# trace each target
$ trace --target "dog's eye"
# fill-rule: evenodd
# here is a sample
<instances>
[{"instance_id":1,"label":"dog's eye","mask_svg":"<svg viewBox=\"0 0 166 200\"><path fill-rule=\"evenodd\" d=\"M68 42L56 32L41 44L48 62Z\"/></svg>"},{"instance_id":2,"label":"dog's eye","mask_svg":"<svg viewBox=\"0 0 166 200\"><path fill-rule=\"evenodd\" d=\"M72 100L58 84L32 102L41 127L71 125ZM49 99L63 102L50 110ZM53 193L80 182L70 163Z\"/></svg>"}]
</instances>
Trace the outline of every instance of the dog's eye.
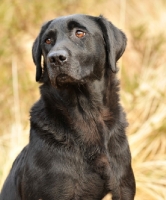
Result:
<instances>
[{"instance_id":1,"label":"dog's eye","mask_svg":"<svg viewBox=\"0 0 166 200\"><path fill-rule=\"evenodd\" d=\"M85 32L81 31L82 30L77 30L75 33L76 37L81 38L85 36Z\"/></svg>"},{"instance_id":2,"label":"dog's eye","mask_svg":"<svg viewBox=\"0 0 166 200\"><path fill-rule=\"evenodd\" d=\"M51 44L52 43L52 39L48 38L46 39L45 40L46 45L47 44Z\"/></svg>"}]
</instances>

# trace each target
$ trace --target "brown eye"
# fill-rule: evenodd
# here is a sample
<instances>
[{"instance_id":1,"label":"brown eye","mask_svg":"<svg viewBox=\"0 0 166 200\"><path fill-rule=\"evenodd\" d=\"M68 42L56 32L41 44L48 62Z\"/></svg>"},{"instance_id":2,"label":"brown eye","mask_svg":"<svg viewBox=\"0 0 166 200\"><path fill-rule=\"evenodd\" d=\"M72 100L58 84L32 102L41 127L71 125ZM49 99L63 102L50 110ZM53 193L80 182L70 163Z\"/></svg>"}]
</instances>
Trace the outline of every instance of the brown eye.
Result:
<instances>
[{"instance_id":1,"label":"brown eye","mask_svg":"<svg viewBox=\"0 0 166 200\"><path fill-rule=\"evenodd\" d=\"M49 38L48 37L45 41L46 44L51 44L52 42L53 41Z\"/></svg>"},{"instance_id":2,"label":"brown eye","mask_svg":"<svg viewBox=\"0 0 166 200\"><path fill-rule=\"evenodd\" d=\"M82 30L77 30L75 33L76 37L81 38L85 36L85 32L81 31Z\"/></svg>"}]
</instances>

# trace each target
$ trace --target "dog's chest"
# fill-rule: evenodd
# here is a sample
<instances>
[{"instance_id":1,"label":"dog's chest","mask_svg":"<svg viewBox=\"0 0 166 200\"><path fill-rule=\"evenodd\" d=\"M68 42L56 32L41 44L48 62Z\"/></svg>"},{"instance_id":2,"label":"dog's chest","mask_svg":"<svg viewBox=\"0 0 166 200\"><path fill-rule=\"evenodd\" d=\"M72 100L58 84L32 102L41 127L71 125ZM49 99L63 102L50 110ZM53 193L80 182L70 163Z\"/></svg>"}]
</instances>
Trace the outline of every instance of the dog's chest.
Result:
<instances>
[{"instance_id":1,"label":"dog's chest","mask_svg":"<svg viewBox=\"0 0 166 200\"><path fill-rule=\"evenodd\" d=\"M37 122L41 129L33 133L39 137L37 140L40 144L38 146L39 149L32 152L36 152L33 157L36 165L35 169L31 169L29 174L32 174L36 177L30 177L29 180L35 179L36 180L40 178L40 183L37 187L37 191L35 192L42 190L42 188L49 187L50 194L56 194L62 197L58 199L81 199L79 198L88 200L97 199L102 199L105 189L106 182L105 177L109 174L111 174L110 170L109 159L106 147L106 143L108 132L108 130L103 121L99 113L90 111L91 110L86 109L86 115L80 115L79 110L74 110L74 115L68 121L68 117L57 114L55 119L50 117L45 118L42 112L40 112L40 120L42 123ZM32 184L28 180L27 185ZM31 143L32 146L36 146L36 144ZM68 198L64 198L66 194ZM37 120L34 117L33 120ZM60 113L63 114L64 111Z\"/></svg>"},{"instance_id":2,"label":"dog's chest","mask_svg":"<svg viewBox=\"0 0 166 200\"><path fill-rule=\"evenodd\" d=\"M61 147L57 148L48 153L44 153L49 150L46 146L43 150L39 151L39 154L33 154L34 162L35 166L30 166L26 172L28 175L26 178L26 184L28 188L32 187L34 192L36 198L50 199L54 199L55 196L59 196L58 200L65 199L80 199L84 200L100 199L103 197L105 181L101 178L100 174L96 172L89 162L83 156L79 149L75 148L67 149L69 148ZM38 191L42 191L42 188L46 188L45 189L44 193ZM33 182L30 180L37 180ZM46 159L43 161L43 157Z\"/></svg>"}]
</instances>

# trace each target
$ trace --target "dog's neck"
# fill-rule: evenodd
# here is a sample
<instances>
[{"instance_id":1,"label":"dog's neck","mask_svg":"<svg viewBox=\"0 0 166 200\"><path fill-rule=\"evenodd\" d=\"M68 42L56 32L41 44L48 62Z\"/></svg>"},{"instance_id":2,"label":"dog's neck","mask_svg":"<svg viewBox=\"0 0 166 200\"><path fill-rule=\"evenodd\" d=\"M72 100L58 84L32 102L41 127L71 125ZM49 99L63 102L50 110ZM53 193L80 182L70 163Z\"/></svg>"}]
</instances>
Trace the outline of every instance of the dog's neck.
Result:
<instances>
[{"instance_id":1,"label":"dog's neck","mask_svg":"<svg viewBox=\"0 0 166 200\"><path fill-rule=\"evenodd\" d=\"M74 118L73 113L77 113L77 116L82 115L86 116L86 113L92 112L97 114L101 114L106 121L110 120L111 115L114 119L113 115L117 115L117 107L119 107L119 99L118 95L119 87L119 82L116 78L116 75L108 70L103 76L100 80L96 80L92 82L88 83L84 85L71 85L61 88L57 88L48 84L43 84L41 87L41 99L43 99L45 105L49 113L50 112L54 112L56 116L57 111L63 115L63 111L65 116L68 115L70 119L70 117Z\"/></svg>"},{"instance_id":2,"label":"dog's neck","mask_svg":"<svg viewBox=\"0 0 166 200\"><path fill-rule=\"evenodd\" d=\"M63 87L59 88L54 86L51 86L51 84L43 84L40 89L41 89L41 96L45 103L51 110L58 109L63 110L61 109L69 108L69 107L73 109L76 107L78 107L84 111L88 110L89 111L94 108L102 109L107 107L110 111L119 105L118 93L119 87L119 82L116 78L114 74L109 71L109 72L105 73L101 79L102 80L96 80L92 82L84 84L85 85L67 85Z\"/></svg>"},{"instance_id":3,"label":"dog's neck","mask_svg":"<svg viewBox=\"0 0 166 200\"><path fill-rule=\"evenodd\" d=\"M56 89L56 88L45 83L41 87L41 98L38 103L34 105L32 109L31 116L31 126L35 127L44 133L43 131L47 130L47 134L50 133L58 141L62 143L67 134L64 127L68 127L67 130L73 132L72 136L75 141L83 141L79 145L83 147L86 146L85 152L84 152L87 158L91 157L91 155L99 154L105 152L105 148L108 146L104 144L108 142L111 133L113 132L110 131L115 125L121 110L118 100L118 91L119 83L116 79L115 75L110 73L106 73L100 81L95 81L90 84L77 87L74 86L61 89Z\"/></svg>"}]
</instances>

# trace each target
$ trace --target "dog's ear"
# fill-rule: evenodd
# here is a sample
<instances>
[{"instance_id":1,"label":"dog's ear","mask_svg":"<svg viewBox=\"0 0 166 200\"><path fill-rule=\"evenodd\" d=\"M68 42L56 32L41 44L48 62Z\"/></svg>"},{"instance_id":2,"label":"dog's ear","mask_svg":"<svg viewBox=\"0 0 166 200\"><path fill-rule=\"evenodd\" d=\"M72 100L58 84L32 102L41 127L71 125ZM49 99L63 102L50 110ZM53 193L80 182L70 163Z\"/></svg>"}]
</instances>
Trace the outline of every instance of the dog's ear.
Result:
<instances>
[{"instance_id":1,"label":"dog's ear","mask_svg":"<svg viewBox=\"0 0 166 200\"><path fill-rule=\"evenodd\" d=\"M34 42L33 45L32 50L32 54L33 60L36 66L36 81L39 81L42 75L41 57L42 55L41 42L41 38L43 34L48 27L49 25L52 21L53 20L46 22L42 27L40 32L38 36Z\"/></svg>"},{"instance_id":2,"label":"dog's ear","mask_svg":"<svg viewBox=\"0 0 166 200\"><path fill-rule=\"evenodd\" d=\"M109 66L114 73L117 72L116 62L117 62L122 55L125 50L126 45L127 41L125 34L106 19L103 17L101 16L97 18L97 22L101 29L103 33L103 37L105 42L107 55L107 61Z\"/></svg>"}]
</instances>

